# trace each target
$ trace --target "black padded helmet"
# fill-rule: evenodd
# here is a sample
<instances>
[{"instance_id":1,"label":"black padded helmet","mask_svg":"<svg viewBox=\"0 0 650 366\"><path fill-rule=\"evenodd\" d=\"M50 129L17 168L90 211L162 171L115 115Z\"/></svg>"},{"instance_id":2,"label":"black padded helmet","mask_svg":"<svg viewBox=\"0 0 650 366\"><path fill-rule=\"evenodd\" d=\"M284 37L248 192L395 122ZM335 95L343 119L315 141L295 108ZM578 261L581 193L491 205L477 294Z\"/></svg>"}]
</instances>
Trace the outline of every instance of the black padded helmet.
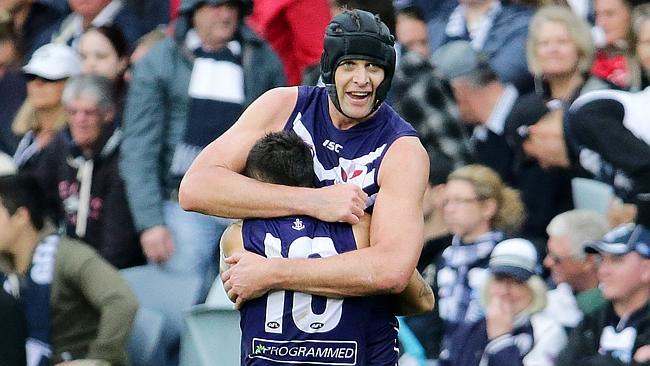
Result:
<instances>
[{"instance_id":1,"label":"black padded helmet","mask_svg":"<svg viewBox=\"0 0 650 366\"><path fill-rule=\"evenodd\" d=\"M387 27L378 16L364 10L354 9L344 11L332 19L326 30L324 41L324 49L321 59L321 76L328 89L329 96L337 109L345 115L340 107L334 83L334 74L336 69L341 62L352 59L360 59L373 62L381 66L384 70L384 79L376 89L376 99L371 113L375 111L387 96L394 73L396 57L394 46L394 38Z\"/></svg>"}]
</instances>

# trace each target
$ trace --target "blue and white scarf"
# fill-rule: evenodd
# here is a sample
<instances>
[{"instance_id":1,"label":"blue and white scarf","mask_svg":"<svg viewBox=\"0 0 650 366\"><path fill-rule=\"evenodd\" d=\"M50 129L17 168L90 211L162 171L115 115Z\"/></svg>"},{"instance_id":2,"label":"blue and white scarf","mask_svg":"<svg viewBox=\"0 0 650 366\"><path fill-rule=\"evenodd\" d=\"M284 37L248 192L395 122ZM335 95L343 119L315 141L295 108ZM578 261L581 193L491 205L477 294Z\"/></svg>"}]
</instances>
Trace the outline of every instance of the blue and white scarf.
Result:
<instances>
[{"instance_id":1,"label":"blue and white scarf","mask_svg":"<svg viewBox=\"0 0 650 366\"><path fill-rule=\"evenodd\" d=\"M202 149L232 126L239 117L244 108L245 97L244 92L244 77L241 56L241 44L237 41L230 41L225 48L215 52L209 52L201 48L195 32L189 30L185 44L193 51L195 58L190 79L188 92L190 99L186 128L182 142L177 145L170 169L171 173L177 176L182 176Z\"/></svg>"}]
</instances>

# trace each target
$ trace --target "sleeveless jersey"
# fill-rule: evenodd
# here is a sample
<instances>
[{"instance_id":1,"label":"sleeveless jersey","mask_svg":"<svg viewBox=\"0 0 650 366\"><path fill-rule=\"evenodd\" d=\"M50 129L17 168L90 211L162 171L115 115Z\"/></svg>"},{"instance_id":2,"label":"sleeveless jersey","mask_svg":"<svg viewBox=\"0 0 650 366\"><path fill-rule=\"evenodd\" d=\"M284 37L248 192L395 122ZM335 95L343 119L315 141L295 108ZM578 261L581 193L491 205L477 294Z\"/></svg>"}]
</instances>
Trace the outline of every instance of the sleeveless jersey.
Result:
<instances>
[{"instance_id":1,"label":"sleeveless jersey","mask_svg":"<svg viewBox=\"0 0 650 366\"><path fill-rule=\"evenodd\" d=\"M391 144L401 136L417 136L415 129L398 115L391 107L383 103L371 118L346 130L340 130L334 126L329 114L328 105L328 94L325 87L299 86L296 106L285 126L285 130L293 130L314 150L314 168L316 175L315 186L320 187L340 183L354 183L368 194L367 208L371 210L378 191L377 178L381 162Z\"/></svg>"},{"instance_id":2,"label":"sleeveless jersey","mask_svg":"<svg viewBox=\"0 0 650 366\"><path fill-rule=\"evenodd\" d=\"M396 365L398 354L396 347L397 323L385 301L378 301L378 297L356 297L336 299L285 290L275 290L259 298L246 302L240 311L242 336L241 353L241 365L269 365L292 364L317 365ZM245 250L268 257L301 258L326 257L357 249L351 226L343 223L327 223L305 216L295 216L272 219L248 219L243 221L242 232Z\"/></svg>"}]
</instances>

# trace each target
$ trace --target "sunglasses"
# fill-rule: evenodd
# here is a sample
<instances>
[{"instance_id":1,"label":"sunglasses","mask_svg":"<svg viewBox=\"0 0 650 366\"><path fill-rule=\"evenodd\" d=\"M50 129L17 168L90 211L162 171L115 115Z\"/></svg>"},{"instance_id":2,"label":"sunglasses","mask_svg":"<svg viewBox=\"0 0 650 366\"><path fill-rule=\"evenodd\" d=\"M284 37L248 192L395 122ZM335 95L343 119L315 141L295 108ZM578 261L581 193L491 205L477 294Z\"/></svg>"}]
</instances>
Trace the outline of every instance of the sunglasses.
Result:
<instances>
[{"instance_id":1,"label":"sunglasses","mask_svg":"<svg viewBox=\"0 0 650 366\"><path fill-rule=\"evenodd\" d=\"M25 77L28 82L34 81L38 81L48 83L52 83L62 81L66 79L67 78L57 79L52 79L44 78L44 77L33 74L24 74Z\"/></svg>"}]
</instances>

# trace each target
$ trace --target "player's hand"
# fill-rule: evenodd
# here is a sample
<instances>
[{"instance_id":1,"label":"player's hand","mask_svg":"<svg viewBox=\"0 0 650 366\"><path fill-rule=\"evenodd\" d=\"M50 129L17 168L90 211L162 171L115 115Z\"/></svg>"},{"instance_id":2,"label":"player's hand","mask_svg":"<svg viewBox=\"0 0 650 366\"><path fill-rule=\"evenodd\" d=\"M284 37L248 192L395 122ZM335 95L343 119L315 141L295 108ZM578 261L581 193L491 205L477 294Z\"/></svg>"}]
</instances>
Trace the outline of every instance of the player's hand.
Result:
<instances>
[{"instance_id":1,"label":"player's hand","mask_svg":"<svg viewBox=\"0 0 650 366\"><path fill-rule=\"evenodd\" d=\"M249 252L238 252L225 259L225 262L230 265L230 268L222 273L221 276L224 286L226 292L231 301L235 302L235 309L239 309L246 301L262 296L270 289L265 286L269 277L265 271L268 267L268 259L259 255Z\"/></svg>"},{"instance_id":2,"label":"player's hand","mask_svg":"<svg viewBox=\"0 0 650 366\"><path fill-rule=\"evenodd\" d=\"M140 236L140 241L144 254L149 261L159 263L166 262L172 255L174 251L174 245L171 233L169 231L166 226L161 225L157 225L142 232Z\"/></svg>"},{"instance_id":3,"label":"player's hand","mask_svg":"<svg viewBox=\"0 0 650 366\"><path fill-rule=\"evenodd\" d=\"M514 319L514 314L511 303L504 301L497 296L493 296L487 308L486 321L488 339L492 340L498 337L512 332Z\"/></svg>"},{"instance_id":4,"label":"player's hand","mask_svg":"<svg viewBox=\"0 0 650 366\"><path fill-rule=\"evenodd\" d=\"M365 213L367 194L360 188L353 184L336 184L329 186L315 189L314 199L311 204L310 216L315 217L323 221L330 222L345 222L351 224L356 224Z\"/></svg>"}]
</instances>

